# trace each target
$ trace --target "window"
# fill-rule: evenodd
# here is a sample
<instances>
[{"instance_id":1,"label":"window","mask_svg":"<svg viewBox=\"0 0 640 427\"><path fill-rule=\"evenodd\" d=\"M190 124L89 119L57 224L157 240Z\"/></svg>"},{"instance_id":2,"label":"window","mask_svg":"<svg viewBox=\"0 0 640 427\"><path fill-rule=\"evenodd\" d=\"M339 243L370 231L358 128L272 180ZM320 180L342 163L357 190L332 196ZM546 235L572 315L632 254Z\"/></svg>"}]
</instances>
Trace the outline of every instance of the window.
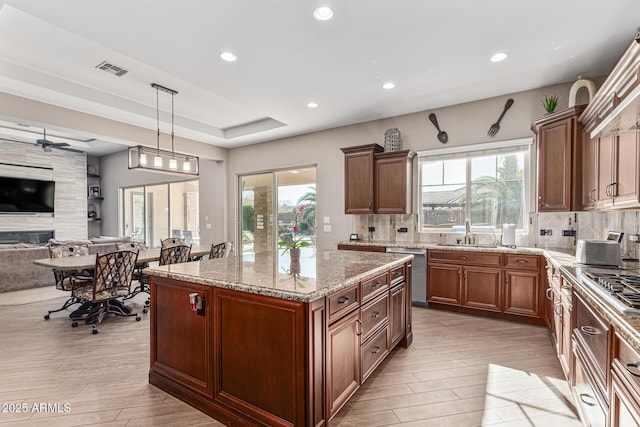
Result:
<instances>
[{"instance_id":1,"label":"window","mask_svg":"<svg viewBox=\"0 0 640 427\"><path fill-rule=\"evenodd\" d=\"M525 215L527 211L529 162L531 138L522 140L508 141L447 149L426 151L419 153L420 172L420 220L422 231L464 231L465 220L469 219L474 231L489 231L508 223L516 224L518 229L525 229Z\"/></svg>"}]
</instances>

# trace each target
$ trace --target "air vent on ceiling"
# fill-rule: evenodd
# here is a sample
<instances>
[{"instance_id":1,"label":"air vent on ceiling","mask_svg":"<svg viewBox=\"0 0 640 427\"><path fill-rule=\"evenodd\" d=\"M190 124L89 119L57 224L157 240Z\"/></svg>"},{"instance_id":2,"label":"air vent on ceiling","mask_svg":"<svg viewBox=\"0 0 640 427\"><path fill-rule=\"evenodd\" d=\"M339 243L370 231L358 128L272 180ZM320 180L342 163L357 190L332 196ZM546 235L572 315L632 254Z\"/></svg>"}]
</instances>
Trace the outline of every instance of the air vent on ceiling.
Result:
<instances>
[{"instance_id":1,"label":"air vent on ceiling","mask_svg":"<svg viewBox=\"0 0 640 427\"><path fill-rule=\"evenodd\" d=\"M128 70L110 63L106 61L104 61L94 67L107 72L116 76L120 77L128 73Z\"/></svg>"}]
</instances>

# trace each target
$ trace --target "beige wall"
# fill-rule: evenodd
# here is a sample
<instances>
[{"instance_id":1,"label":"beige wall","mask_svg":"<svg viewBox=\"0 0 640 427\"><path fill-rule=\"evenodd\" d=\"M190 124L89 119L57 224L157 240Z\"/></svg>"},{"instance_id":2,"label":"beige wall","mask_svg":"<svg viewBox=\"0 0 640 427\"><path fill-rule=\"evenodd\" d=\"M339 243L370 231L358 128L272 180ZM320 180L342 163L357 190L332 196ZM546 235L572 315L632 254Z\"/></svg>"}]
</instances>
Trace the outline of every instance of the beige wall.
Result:
<instances>
[{"instance_id":1,"label":"beige wall","mask_svg":"<svg viewBox=\"0 0 640 427\"><path fill-rule=\"evenodd\" d=\"M556 94L560 96L558 110L567 108L570 83L507 95L474 102L368 122L230 150L227 171L229 197L227 199L228 235L236 237L238 216L237 177L242 174L284 168L294 168L305 165L317 164L317 216L319 224L317 243L319 249L334 249L337 241L346 240L353 229L353 217L344 214L344 165L341 147L375 143L383 145L385 129L397 127L402 133L402 148L417 151L528 137L532 137L531 122L543 116L544 111L540 103L542 96ZM490 126L497 120L508 98L514 98L514 104L502 120L498 134L494 138L486 136ZM441 129L447 132L449 139L447 144L440 143L437 138L437 132L427 117L432 112L436 113ZM331 218L332 232L322 232L322 220L326 215ZM578 104L586 102L585 93L581 92L578 98ZM598 85L604 80L600 78L595 80ZM417 177L417 167L413 174Z\"/></svg>"}]
</instances>

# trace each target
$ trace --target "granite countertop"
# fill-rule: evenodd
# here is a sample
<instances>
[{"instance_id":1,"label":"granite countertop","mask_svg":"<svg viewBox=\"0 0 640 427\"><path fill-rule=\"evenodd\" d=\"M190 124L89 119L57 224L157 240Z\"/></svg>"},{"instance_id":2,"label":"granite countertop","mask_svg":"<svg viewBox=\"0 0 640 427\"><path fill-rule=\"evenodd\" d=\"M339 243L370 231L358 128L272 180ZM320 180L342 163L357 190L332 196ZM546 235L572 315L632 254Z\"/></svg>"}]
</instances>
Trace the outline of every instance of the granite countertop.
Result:
<instances>
[{"instance_id":1,"label":"granite countertop","mask_svg":"<svg viewBox=\"0 0 640 427\"><path fill-rule=\"evenodd\" d=\"M289 261L284 258L287 265L277 265L281 258L269 253L256 253L252 260L239 257L233 257L146 268L144 272L153 276L168 278L290 300L304 302L308 302L318 299L363 280L368 279L411 260L414 255L345 251L318 251L315 255L315 262L301 261L300 274L289 274Z\"/></svg>"}]
</instances>

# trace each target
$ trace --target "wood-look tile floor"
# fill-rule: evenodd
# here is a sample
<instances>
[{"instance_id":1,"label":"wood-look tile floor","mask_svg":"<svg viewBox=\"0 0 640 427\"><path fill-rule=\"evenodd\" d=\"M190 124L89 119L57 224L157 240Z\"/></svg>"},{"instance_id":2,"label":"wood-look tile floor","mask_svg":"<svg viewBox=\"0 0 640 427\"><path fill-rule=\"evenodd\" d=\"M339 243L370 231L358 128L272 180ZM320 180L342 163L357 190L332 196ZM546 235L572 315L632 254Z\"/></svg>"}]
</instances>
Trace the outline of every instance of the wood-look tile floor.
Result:
<instances>
[{"instance_id":1,"label":"wood-look tile floor","mask_svg":"<svg viewBox=\"0 0 640 427\"><path fill-rule=\"evenodd\" d=\"M396 349L332 421L330 426L378 426L387 425L418 426L580 426L569 390L544 328L435 310L413 308L414 344L408 349ZM90 324L71 329L66 312L55 313L47 322L42 317L48 309L60 306L65 298L0 307L0 426L218 426L223 425L148 383L149 351L149 318L140 312L145 296L139 294L130 304L144 318L139 323L132 318L107 318L101 327L99 335L92 335ZM26 408L26 412L15 412L17 407Z\"/></svg>"}]
</instances>

